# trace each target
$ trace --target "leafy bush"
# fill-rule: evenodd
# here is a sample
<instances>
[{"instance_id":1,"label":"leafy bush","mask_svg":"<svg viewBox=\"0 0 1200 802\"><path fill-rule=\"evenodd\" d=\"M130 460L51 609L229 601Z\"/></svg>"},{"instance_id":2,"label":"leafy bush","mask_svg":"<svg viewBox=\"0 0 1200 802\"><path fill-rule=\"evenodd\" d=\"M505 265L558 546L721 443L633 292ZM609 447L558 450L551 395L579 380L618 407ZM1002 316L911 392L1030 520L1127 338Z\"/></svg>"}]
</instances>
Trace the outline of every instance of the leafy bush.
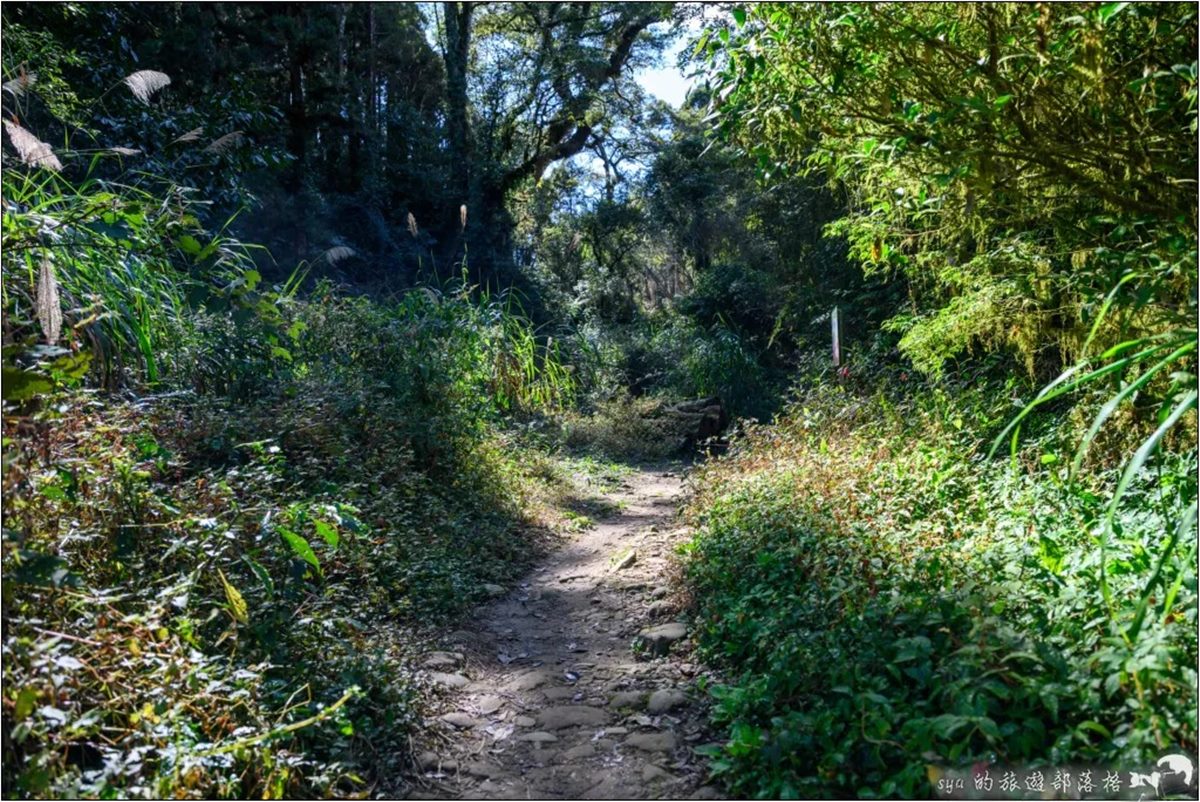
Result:
<instances>
[{"instance_id":1,"label":"leafy bush","mask_svg":"<svg viewBox=\"0 0 1200 802\"><path fill-rule=\"evenodd\" d=\"M704 32L700 46L713 59L714 124L771 174L820 176L845 189L850 212L829 227L848 243L850 256L872 274L907 276L910 298L892 310L891 329L904 333L899 347L920 369L938 373L949 360L980 347L1005 350L1025 361L1030 373L1046 380L1080 357L1097 309L1129 272L1150 278L1152 292L1116 295L1126 325L1101 331L1095 344L1105 348L1195 317L1195 198L1185 188L1196 170L1197 84L1195 8L1137 3L847 5L756 3L733 12L733 23ZM1113 142L1138 142L1124 158Z\"/></svg>"},{"instance_id":2,"label":"leafy bush","mask_svg":"<svg viewBox=\"0 0 1200 802\"><path fill-rule=\"evenodd\" d=\"M493 376L483 328L466 325L482 308L464 300L413 299L393 309L326 294L290 308L306 331L290 362L293 379L252 404L208 395L127 405L88 405L82 397L55 402L64 413L6 418L5 566L6 780L26 795L168 795L183 792L230 796L329 793L400 775L422 689L408 662L412 645L406 630L455 615L483 597L482 582L506 581L529 560L541 541L529 524L537 478L515 462L520 451L497 444L483 393ZM49 446L36 449L21 427L32 427ZM179 682L162 683L163 670Z\"/></svg>"},{"instance_id":3,"label":"leafy bush","mask_svg":"<svg viewBox=\"0 0 1200 802\"><path fill-rule=\"evenodd\" d=\"M649 341L649 349L655 364L659 365L664 377L661 386L673 395L685 398L718 396L732 416L768 418L774 410L779 393L778 379L767 369L741 336L720 322L706 329L685 319L671 319L668 324L657 330Z\"/></svg>"},{"instance_id":4,"label":"leafy bush","mask_svg":"<svg viewBox=\"0 0 1200 802\"><path fill-rule=\"evenodd\" d=\"M5 122L21 162L5 159L4 345L3 714L5 787L24 797L353 795L402 777L425 689L411 665L417 629L454 615L483 598L482 583L510 580L542 543L536 513L549 478L525 445L498 442L503 416L535 416L570 402L576 388L555 347L498 300L416 289L388 303L344 296L325 283L302 297L303 268L278 286L264 281L242 245L200 224L202 202L182 187L141 174L124 183L90 168L79 177L77 151L59 151ZM96 394L97 386L148 394L135 401ZM157 73L130 84L144 94L168 79Z\"/></svg>"},{"instance_id":5,"label":"leafy bush","mask_svg":"<svg viewBox=\"0 0 1200 802\"><path fill-rule=\"evenodd\" d=\"M1099 459L1072 483L1059 450L1073 439L1069 429L1042 419L1014 461L985 459L981 454L1013 412L1006 399L1022 388L981 384L948 395L926 385L903 392L906 376L893 372L887 389L822 384L800 395L775 427L750 427L727 456L700 469L688 515L699 531L686 551L686 576L697 605L701 649L728 672L730 685L715 689L717 719L730 736L711 764L736 794L787 797L834 794L929 796L925 763L1014 762L1130 762L1156 758L1166 745L1196 751L1196 454L1184 437L1140 474L1120 502L1106 560L1099 553L1107 502L1117 474Z\"/></svg>"}]
</instances>

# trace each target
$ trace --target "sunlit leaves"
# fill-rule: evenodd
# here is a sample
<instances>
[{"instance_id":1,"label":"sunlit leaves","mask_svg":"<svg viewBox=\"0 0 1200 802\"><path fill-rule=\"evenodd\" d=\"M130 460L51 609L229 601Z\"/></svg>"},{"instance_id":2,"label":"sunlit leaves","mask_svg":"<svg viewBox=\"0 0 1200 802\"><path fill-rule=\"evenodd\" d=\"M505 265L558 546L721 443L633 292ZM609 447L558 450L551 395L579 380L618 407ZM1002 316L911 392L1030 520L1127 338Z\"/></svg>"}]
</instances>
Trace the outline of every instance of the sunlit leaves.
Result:
<instances>
[{"instance_id":1,"label":"sunlit leaves","mask_svg":"<svg viewBox=\"0 0 1200 802\"><path fill-rule=\"evenodd\" d=\"M303 537L284 527L276 527L282 539L296 556L313 567L319 575L321 571L321 565L315 553L307 541Z\"/></svg>"},{"instance_id":2,"label":"sunlit leaves","mask_svg":"<svg viewBox=\"0 0 1200 802\"><path fill-rule=\"evenodd\" d=\"M874 271L904 271L917 309L902 349L924 369L936 371L949 359L978 347L1015 351L1034 370L1034 354L1053 341L1071 361L1087 331L1083 310L1103 296L1124 270L1195 273L1195 251L1178 243L1195 238L1187 223L1194 200L1184 189L1196 171L1190 135L1196 124L1192 9L1112 3L1095 5L889 6L760 5L747 8L748 23L711 51L715 60L714 123L774 175L776 162L818 173L846 187L855 205L836 232L849 236L852 254ZM960 321L971 336L941 338L959 330L951 304L964 290L946 274L976 273L980 284L1002 289L982 329L983 315ZM1185 282L1164 281L1156 288L1169 307L1186 299ZM1026 279L1027 265L1041 261L1047 265L1036 282ZM1178 70L1145 66L1151 48L1154 62L1176 64ZM1097 255L1082 262L1065 255L1084 251Z\"/></svg>"},{"instance_id":3,"label":"sunlit leaves","mask_svg":"<svg viewBox=\"0 0 1200 802\"><path fill-rule=\"evenodd\" d=\"M229 612L236 622L245 624L249 621L247 604L240 591L227 580L223 572L218 568L218 575L222 584L226 598Z\"/></svg>"}]
</instances>

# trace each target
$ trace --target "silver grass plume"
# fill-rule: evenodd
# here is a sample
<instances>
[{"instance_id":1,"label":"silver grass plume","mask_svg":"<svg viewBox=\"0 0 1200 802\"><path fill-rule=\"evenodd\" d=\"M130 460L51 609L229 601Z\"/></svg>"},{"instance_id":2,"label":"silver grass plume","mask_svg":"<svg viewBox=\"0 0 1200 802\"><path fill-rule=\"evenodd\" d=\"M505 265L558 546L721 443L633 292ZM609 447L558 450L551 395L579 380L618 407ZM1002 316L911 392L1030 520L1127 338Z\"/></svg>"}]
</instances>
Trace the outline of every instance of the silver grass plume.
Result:
<instances>
[{"instance_id":1,"label":"silver grass plume","mask_svg":"<svg viewBox=\"0 0 1200 802\"><path fill-rule=\"evenodd\" d=\"M11 93L15 97L20 97L36 82L37 74L32 72L28 73L23 72L15 79L3 83L0 88Z\"/></svg>"},{"instance_id":2,"label":"silver grass plume","mask_svg":"<svg viewBox=\"0 0 1200 802\"><path fill-rule=\"evenodd\" d=\"M124 78L123 81L137 98L143 102L148 104L155 93L171 83L170 77L164 73L152 70L139 70Z\"/></svg>"},{"instance_id":3,"label":"silver grass plume","mask_svg":"<svg viewBox=\"0 0 1200 802\"><path fill-rule=\"evenodd\" d=\"M333 265L341 261L357 255L357 253L353 248L346 246L334 246L323 252L320 259L331 265Z\"/></svg>"},{"instance_id":4,"label":"silver grass plume","mask_svg":"<svg viewBox=\"0 0 1200 802\"><path fill-rule=\"evenodd\" d=\"M467 207L465 203L460 206L460 224L461 230L465 230L467 222Z\"/></svg>"},{"instance_id":5,"label":"silver grass plume","mask_svg":"<svg viewBox=\"0 0 1200 802\"><path fill-rule=\"evenodd\" d=\"M57 343L61 335L62 319L61 304L57 281L52 263L47 256L43 256L41 263L37 288L37 308L38 318L43 332L48 343L52 345Z\"/></svg>"},{"instance_id":6,"label":"silver grass plume","mask_svg":"<svg viewBox=\"0 0 1200 802\"><path fill-rule=\"evenodd\" d=\"M121 146L113 146L106 149L110 153L125 156L133 156L142 153L139 149L130 148Z\"/></svg>"},{"instance_id":7,"label":"silver grass plume","mask_svg":"<svg viewBox=\"0 0 1200 802\"><path fill-rule=\"evenodd\" d=\"M410 234L415 239L418 235L418 229L416 220L411 211L407 215L407 227Z\"/></svg>"},{"instance_id":8,"label":"silver grass plume","mask_svg":"<svg viewBox=\"0 0 1200 802\"><path fill-rule=\"evenodd\" d=\"M62 165L49 144L41 141L31 133L16 123L9 120L4 120L4 125L11 143L25 164L41 167L57 172L62 170Z\"/></svg>"},{"instance_id":9,"label":"silver grass plume","mask_svg":"<svg viewBox=\"0 0 1200 802\"><path fill-rule=\"evenodd\" d=\"M175 144L195 141L199 140L204 131L203 127L198 127L175 139L169 144Z\"/></svg>"},{"instance_id":10,"label":"silver grass plume","mask_svg":"<svg viewBox=\"0 0 1200 802\"><path fill-rule=\"evenodd\" d=\"M204 152L218 154L223 152L240 144L244 138L243 131L237 130L226 134L211 142L208 146L204 148Z\"/></svg>"}]
</instances>

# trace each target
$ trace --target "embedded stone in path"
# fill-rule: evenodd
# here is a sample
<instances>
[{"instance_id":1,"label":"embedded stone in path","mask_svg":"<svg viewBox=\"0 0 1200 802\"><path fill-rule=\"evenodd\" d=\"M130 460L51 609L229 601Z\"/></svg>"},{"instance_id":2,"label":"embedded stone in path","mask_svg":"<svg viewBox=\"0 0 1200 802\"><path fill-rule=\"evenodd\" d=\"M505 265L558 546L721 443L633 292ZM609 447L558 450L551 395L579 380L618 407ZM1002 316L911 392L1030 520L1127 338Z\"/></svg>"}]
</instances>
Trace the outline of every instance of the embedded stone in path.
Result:
<instances>
[{"instance_id":1,"label":"embedded stone in path","mask_svg":"<svg viewBox=\"0 0 1200 802\"><path fill-rule=\"evenodd\" d=\"M518 736L518 740L536 743L546 743L557 742L558 738L550 732L539 731L525 734Z\"/></svg>"},{"instance_id":2,"label":"embedded stone in path","mask_svg":"<svg viewBox=\"0 0 1200 802\"><path fill-rule=\"evenodd\" d=\"M464 764L463 769L467 773L472 776L481 778L490 779L495 777L502 773L499 768L487 763L480 761L471 761Z\"/></svg>"},{"instance_id":3,"label":"embedded stone in path","mask_svg":"<svg viewBox=\"0 0 1200 802\"><path fill-rule=\"evenodd\" d=\"M648 713L657 714L665 712L673 708L683 705L687 702L687 695L681 691L669 689L664 689L653 692L650 696L647 706Z\"/></svg>"},{"instance_id":4,"label":"embedded stone in path","mask_svg":"<svg viewBox=\"0 0 1200 802\"><path fill-rule=\"evenodd\" d=\"M627 737L623 743L647 752L669 752L675 749L677 742L676 736L672 732L664 731L665 732L635 733Z\"/></svg>"},{"instance_id":5,"label":"embedded stone in path","mask_svg":"<svg viewBox=\"0 0 1200 802\"><path fill-rule=\"evenodd\" d=\"M451 712L440 716L441 720L457 728L466 729L476 726L479 722L473 717L466 713L460 712Z\"/></svg>"},{"instance_id":6,"label":"embedded stone in path","mask_svg":"<svg viewBox=\"0 0 1200 802\"><path fill-rule=\"evenodd\" d=\"M671 780L675 779L674 775L667 771L659 767L652 764L648 764L644 768L642 772L643 781L647 782L651 782L655 780Z\"/></svg>"},{"instance_id":7,"label":"embedded stone in path","mask_svg":"<svg viewBox=\"0 0 1200 802\"><path fill-rule=\"evenodd\" d=\"M539 713L537 719L540 726L547 730L555 730L578 726L598 726L604 724L608 719L608 713L598 708L580 705L548 707Z\"/></svg>"},{"instance_id":8,"label":"embedded stone in path","mask_svg":"<svg viewBox=\"0 0 1200 802\"><path fill-rule=\"evenodd\" d=\"M637 551L632 549L615 564L615 570L623 570L632 566L637 562Z\"/></svg>"},{"instance_id":9,"label":"embedded stone in path","mask_svg":"<svg viewBox=\"0 0 1200 802\"><path fill-rule=\"evenodd\" d=\"M639 709L644 706L647 694L643 691L627 691L615 693L610 700L609 706L617 709L628 708Z\"/></svg>"},{"instance_id":10,"label":"embedded stone in path","mask_svg":"<svg viewBox=\"0 0 1200 802\"><path fill-rule=\"evenodd\" d=\"M670 614L674 609L675 605L671 602L664 599L660 599L649 604L646 609L648 614L651 618L660 618Z\"/></svg>"},{"instance_id":11,"label":"embedded stone in path","mask_svg":"<svg viewBox=\"0 0 1200 802\"><path fill-rule=\"evenodd\" d=\"M422 668L433 669L454 668L460 665L464 659L462 654L455 652L438 651L427 654L422 659L421 664Z\"/></svg>"},{"instance_id":12,"label":"embedded stone in path","mask_svg":"<svg viewBox=\"0 0 1200 802\"><path fill-rule=\"evenodd\" d=\"M584 743L569 749L562 753L562 758L564 762L570 762L590 757L596 754L596 747L591 743Z\"/></svg>"},{"instance_id":13,"label":"embedded stone in path","mask_svg":"<svg viewBox=\"0 0 1200 802\"><path fill-rule=\"evenodd\" d=\"M551 678L545 671L533 671L516 677L509 681L505 687L505 689L511 692L521 692L533 690L546 683Z\"/></svg>"},{"instance_id":14,"label":"embedded stone in path","mask_svg":"<svg viewBox=\"0 0 1200 802\"><path fill-rule=\"evenodd\" d=\"M673 644L683 639L687 633L686 626L678 621L665 624L646 629L639 634L638 639L645 649L653 655L660 656L667 654Z\"/></svg>"},{"instance_id":15,"label":"embedded stone in path","mask_svg":"<svg viewBox=\"0 0 1200 802\"><path fill-rule=\"evenodd\" d=\"M455 689L460 689L469 684L469 680L464 676L460 674L453 673L431 672L430 676L433 681L444 686Z\"/></svg>"},{"instance_id":16,"label":"embedded stone in path","mask_svg":"<svg viewBox=\"0 0 1200 802\"><path fill-rule=\"evenodd\" d=\"M482 714L489 715L500 709L504 703L504 699L500 696L488 694L481 697L476 701L476 705Z\"/></svg>"}]
</instances>

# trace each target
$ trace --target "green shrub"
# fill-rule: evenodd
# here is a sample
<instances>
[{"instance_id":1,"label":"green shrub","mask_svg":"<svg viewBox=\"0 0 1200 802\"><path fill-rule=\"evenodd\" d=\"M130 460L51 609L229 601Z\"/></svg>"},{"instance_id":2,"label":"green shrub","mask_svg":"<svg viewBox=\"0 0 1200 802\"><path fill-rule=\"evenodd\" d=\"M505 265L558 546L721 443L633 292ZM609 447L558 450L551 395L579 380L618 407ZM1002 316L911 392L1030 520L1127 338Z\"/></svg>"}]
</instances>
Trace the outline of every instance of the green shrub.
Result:
<instances>
[{"instance_id":1,"label":"green shrub","mask_svg":"<svg viewBox=\"0 0 1200 802\"><path fill-rule=\"evenodd\" d=\"M718 321L707 329L685 318L673 317L655 331L647 344L648 360L663 376L659 386L668 394L680 398L719 397L732 417L756 417L764 420L770 417L776 406L780 388L777 377L772 375L744 339L733 330Z\"/></svg>"},{"instance_id":2,"label":"green shrub","mask_svg":"<svg viewBox=\"0 0 1200 802\"><path fill-rule=\"evenodd\" d=\"M947 396L925 386L908 393L892 389L871 395L825 385L801 394L775 427L751 427L726 457L701 468L688 514L699 532L686 550L686 577L695 600L702 652L726 670L730 684L715 690L717 719L729 737L711 765L736 794L772 797L838 794L930 796L926 763L961 765L980 760L1011 762L1130 762L1156 758L1165 746L1196 750L1196 545L1194 528L1172 531L1181 510L1196 516L1196 453L1186 448L1162 455L1122 499L1105 564L1097 549L1115 470L1098 467L1070 484L1055 442L1071 442L1070 433L1048 426L1013 462L980 456L1012 412L1007 393L987 384ZM1134 638L1127 632L1148 593L1151 614ZM1106 564L1111 608L1100 588L1100 565Z\"/></svg>"}]
</instances>

